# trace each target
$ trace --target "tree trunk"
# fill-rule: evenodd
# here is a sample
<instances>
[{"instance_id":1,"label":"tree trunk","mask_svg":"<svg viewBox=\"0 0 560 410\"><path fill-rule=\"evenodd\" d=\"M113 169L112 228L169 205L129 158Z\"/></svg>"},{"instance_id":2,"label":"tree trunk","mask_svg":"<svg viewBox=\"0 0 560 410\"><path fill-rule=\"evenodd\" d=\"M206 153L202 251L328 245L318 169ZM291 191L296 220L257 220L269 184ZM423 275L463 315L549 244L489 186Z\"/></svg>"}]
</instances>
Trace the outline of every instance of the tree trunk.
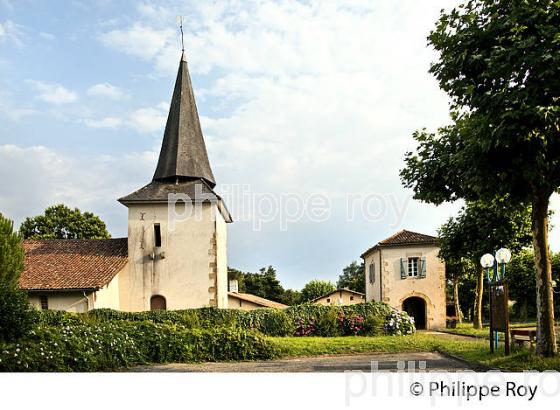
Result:
<instances>
[{"instance_id":1,"label":"tree trunk","mask_svg":"<svg viewBox=\"0 0 560 410\"><path fill-rule=\"evenodd\" d=\"M473 327L479 329L483 328L482 321L483 298L484 284L484 270L480 269L478 273L477 282L477 288L475 294L475 309L473 321Z\"/></svg>"},{"instance_id":2,"label":"tree trunk","mask_svg":"<svg viewBox=\"0 0 560 410\"><path fill-rule=\"evenodd\" d=\"M453 283L453 294L455 313L458 323L462 323L462 318L463 316L460 308L459 297L459 280L458 278L454 278Z\"/></svg>"},{"instance_id":3,"label":"tree trunk","mask_svg":"<svg viewBox=\"0 0 560 410\"><path fill-rule=\"evenodd\" d=\"M536 352L541 355L546 356L554 356L557 352L556 337L555 332L552 284L552 277L551 260L548 243L548 208L550 195L542 195L534 198L532 205L532 224L533 242L536 273L536 288L537 324L537 341Z\"/></svg>"}]
</instances>

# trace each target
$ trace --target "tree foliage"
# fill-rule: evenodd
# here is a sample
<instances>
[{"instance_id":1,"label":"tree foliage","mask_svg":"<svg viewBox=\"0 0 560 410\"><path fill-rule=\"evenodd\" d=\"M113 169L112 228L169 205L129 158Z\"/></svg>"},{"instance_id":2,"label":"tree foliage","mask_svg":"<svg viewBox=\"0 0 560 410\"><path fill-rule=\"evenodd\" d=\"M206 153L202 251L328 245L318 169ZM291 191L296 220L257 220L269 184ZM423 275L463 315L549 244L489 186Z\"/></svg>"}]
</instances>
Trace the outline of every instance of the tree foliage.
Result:
<instances>
[{"instance_id":1,"label":"tree foliage","mask_svg":"<svg viewBox=\"0 0 560 410\"><path fill-rule=\"evenodd\" d=\"M352 263L344 268L342 273L339 277L337 284L337 288L347 288L358 292L365 293L365 284L364 263L358 264L355 260Z\"/></svg>"},{"instance_id":2,"label":"tree foliage","mask_svg":"<svg viewBox=\"0 0 560 410\"><path fill-rule=\"evenodd\" d=\"M232 268L228 268L228 280L238 280L238 288L239 292L252 294L288 305L294 305L300 303L300 294L297 290L284 289L277 277L277 272L271 265L266 268L261 268L258 273L245 272Z\"/></svg>"},{"instance_id":3,"label":"tree foliage","mask_svg":"<svg viewBox=\"0 0 560 410\"><path fill-rule=\"evenodd\" d=\"M464 258L469 259L475 263L477 268L480 257L486 253L490 253L502 247L506 247L514 253L530 245L532 240L531 231L531 213L530 208L524 205L512 204L505 199L488 202L469 202L463 206L456 217L450 219L438 229L438 238L440 249L439 256L448 261L457 262Z\"/></svg>"},{"instance_id":4,"label":"tree foliage","mask_svg":"<svg viewBox=\"0 0 560 410\"><path fill-rule=\"evenodd\" d=\"M443 11L435 28L428 37L429 43L440 55L430 69L442 88L451 97L452 123L432 134L424 129L413 134L419 145L416 152L408 152L405 158L406 167L400 172L404 185L414 190L415 198L436 204L461 198L471 201L492 200L505 195L514 203L531 204L533 240L536 270L537 308L537 353L550 356L557 352L553 310L550 255L548 245L548 206L550 197L560 186L560 2L553 0L469 0L449 12Z\"/></svg>"},{"instance_id":5,"label":"tree foliage","mask_svg":"<svg viewBox=\"0 0 560 410\"><path fill-rule=\"evenodd\" d=\"M47 207L43 215L26 218L20 227L20 233L27 239L106 239L111 237L107 230L106 225L99 217L89 212L82 212L77 208L72 209L62 204Z\"/></svg>"},{"instance_id":6,"label":"tree foliage","mask_svg":"<svg viewBox=\"0 0 560 410\"><path fill-rule=\"evenodd\" d=\"M511 261L506 268L506 277L508 281L510 299L515 301L513 312L514 316L523 320L536 317L536 292L535 269L533 251L526 249L514 254ZM560 277L560 253L554 253L552 256L552 264L553 280L559 281Z\"/></svg>"},{"instance_id":7,"label":"tree foliage","mask_svg":"<svg viewBox=\"0 0 560 410\"><path fill-rule=\"evenodd\" d=\"M0 282L10 285L17 285L20 273L23 271L24 265L24 252L22 246L22 236L13 231L13 222L0 214Z\"/></svg>"},{"instance_id":8,"label":"tree foliage","mask_svg":"<svg viewBox=\"0 0 560 410\"><path fill-rule=\"evenodd\" d=\"M277 278L276 271L271 265L266 268L262 268L256 273L244 273L244 286L245 292L268 299L275 301L280 302L284 291L284 289Z\"/></svg>"},{"instance_id":9,"label":"tree foliage","mask_svg":"<svg viewBox=\"0 0 560 410\"><path fill-rule=\"evenodd\" d=\"M34 312L27 299L27 294L19 289L18 282L21 273L24 267L24 255L21 236L17 233L13 231L13 222L0 214L0 340L11 341L16 340L26 334L30 329L35 320Z\"/></svg>"},{"instance_id":10,"label":"tree foliage","mask_svg":"<svg viewBox=\"0 0 560 410\"><path fill-rule=\"evenodd\" d=\"M311 301L319 297L327 294L337 289L332 282L324 280L312 280L306 284L301 291L301 298L302 302L306 302Z\"/></svg>"},{"instance_id":11,"label":"tree foliage","mask_svg":"<svg viewBox=\"0 0 560 410\"><path fill-rule=\"evenodd\" d=\"M484 273L478 261L484 253L490 253L502 247L506 247L515 253L531 243L531 215L530 208L522 204L513 204L505 198L490 201L469 202L460 210L457 216L448 220L438 231L438 238L440 249L439 256L443 258L450 269L448 279L451 279L454 286L454 295L458 296L461 276L466 275L469 269L474 270L469 273L477 275L473 315L475 328L482 328L482 318ZM457 311L459 298L455 299Z\"/></svg>"}]
</instances>

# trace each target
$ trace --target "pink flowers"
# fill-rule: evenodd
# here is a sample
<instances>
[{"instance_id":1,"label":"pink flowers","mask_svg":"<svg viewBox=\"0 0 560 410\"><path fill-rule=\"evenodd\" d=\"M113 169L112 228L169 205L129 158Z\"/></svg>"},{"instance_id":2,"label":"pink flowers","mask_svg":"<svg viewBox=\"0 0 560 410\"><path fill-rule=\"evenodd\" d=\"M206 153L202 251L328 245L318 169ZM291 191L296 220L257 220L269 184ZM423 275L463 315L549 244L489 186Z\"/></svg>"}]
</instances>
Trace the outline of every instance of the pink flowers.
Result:
<instances>
[{"instance_id":1,"label":"pink flowers","mask_svg":"<svg viewBox=\"0 0 560 410\"><path fill-rule=\"evenodd\" d=\"M298 318L297 321L297 325L296 329L295 336L313 336L316 332L317 329L315 324L314 321L310 320L309 323L305 323L305 320L302 318Z\"/></svg>"}]
</instances>

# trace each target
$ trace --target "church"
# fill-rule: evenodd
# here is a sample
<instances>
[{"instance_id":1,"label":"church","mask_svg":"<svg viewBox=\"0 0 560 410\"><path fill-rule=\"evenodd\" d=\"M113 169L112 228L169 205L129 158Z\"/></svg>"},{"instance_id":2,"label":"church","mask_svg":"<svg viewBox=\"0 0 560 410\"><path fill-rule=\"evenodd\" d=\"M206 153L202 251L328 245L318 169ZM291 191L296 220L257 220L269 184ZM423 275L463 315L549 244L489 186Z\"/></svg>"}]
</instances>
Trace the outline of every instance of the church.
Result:
<instances>
[{"instance_id":1,"label":"church","mask_svg":"<svg viewBox=\"0 0 560 410\"><path fill-rule=\"evenodd\" d=\"M152 180L148 184L118 200L128 211L128 237L102 240L24 240L25 266L20 278L20 287L28 292L30 301L36 308L84 312L92 309L109 308L125 311L170 310L205 307L251 309L266 307L285 308L282 304L238 291L235 283L228 283L227 260L227 225L233 221L224 201L214 190L216 183L209 161L199 119L186 59L182 53L158 161ZM338 289L338 296L325 295L315 302L327 304L342 303L348 293L348 304L370 301L383 301L414 316L418 328L437 328L445 326L445 263L439 259L436 238L408 231L402 231L379 243L362 254L365 267L364 277L366 288L365 295Z\"/></svg>"},{"instance_id":2,"label":"church","mask_svg":"<svg viewBox=\"0 0 560 410\"><path fill-rule=\"evenodd\" d=\"M227 270L227 225L233 220L222 198L213 191L216 183L209 161L198 114L186 59L183 52L180 62L165 129L159 158L152 180L145 186L119 199L120 203L128 208L128 238L100 240L29 240L24 242L25 267L20 279L20 286L28 292L31 303L41 309L54 309L81 312L97 308L111 308L126 311L197 308L207 306L227 308L229 299L242 306L244 295L228 291ZM252 304L267 303L252 300Z\"/></svg>"}]
</instances>

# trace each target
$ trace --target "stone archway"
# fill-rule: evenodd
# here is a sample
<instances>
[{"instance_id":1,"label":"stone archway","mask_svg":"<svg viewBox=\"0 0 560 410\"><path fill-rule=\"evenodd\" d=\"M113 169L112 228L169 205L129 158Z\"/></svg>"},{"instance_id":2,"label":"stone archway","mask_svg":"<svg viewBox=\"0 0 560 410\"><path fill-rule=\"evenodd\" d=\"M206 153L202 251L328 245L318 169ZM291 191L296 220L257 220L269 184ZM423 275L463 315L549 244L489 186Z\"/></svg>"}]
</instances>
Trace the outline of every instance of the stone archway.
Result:
<instances>
[{"instance_id":1,"label":"stone archway","mask_svg":"<svg viewBox=\"0 0 560 410\"><path fill-rule=\"evenodd\" d=\"M417 296L410 296L402 301L402 310L408 313L412 317L414 318L415 324L416 329L427 329L427 304L425 299L421 297Z\"/></svg>"},{"instance_id":2,"label":"stone archway","mask_svg":"<svg viewBox=\"0 0 560 410\"><path fill-rule=\"evenodd\" d=\"M160 295L155 295L151 297L150 302L150 310L166 310L166 298Z\"/></svg>"}]
</instances>

